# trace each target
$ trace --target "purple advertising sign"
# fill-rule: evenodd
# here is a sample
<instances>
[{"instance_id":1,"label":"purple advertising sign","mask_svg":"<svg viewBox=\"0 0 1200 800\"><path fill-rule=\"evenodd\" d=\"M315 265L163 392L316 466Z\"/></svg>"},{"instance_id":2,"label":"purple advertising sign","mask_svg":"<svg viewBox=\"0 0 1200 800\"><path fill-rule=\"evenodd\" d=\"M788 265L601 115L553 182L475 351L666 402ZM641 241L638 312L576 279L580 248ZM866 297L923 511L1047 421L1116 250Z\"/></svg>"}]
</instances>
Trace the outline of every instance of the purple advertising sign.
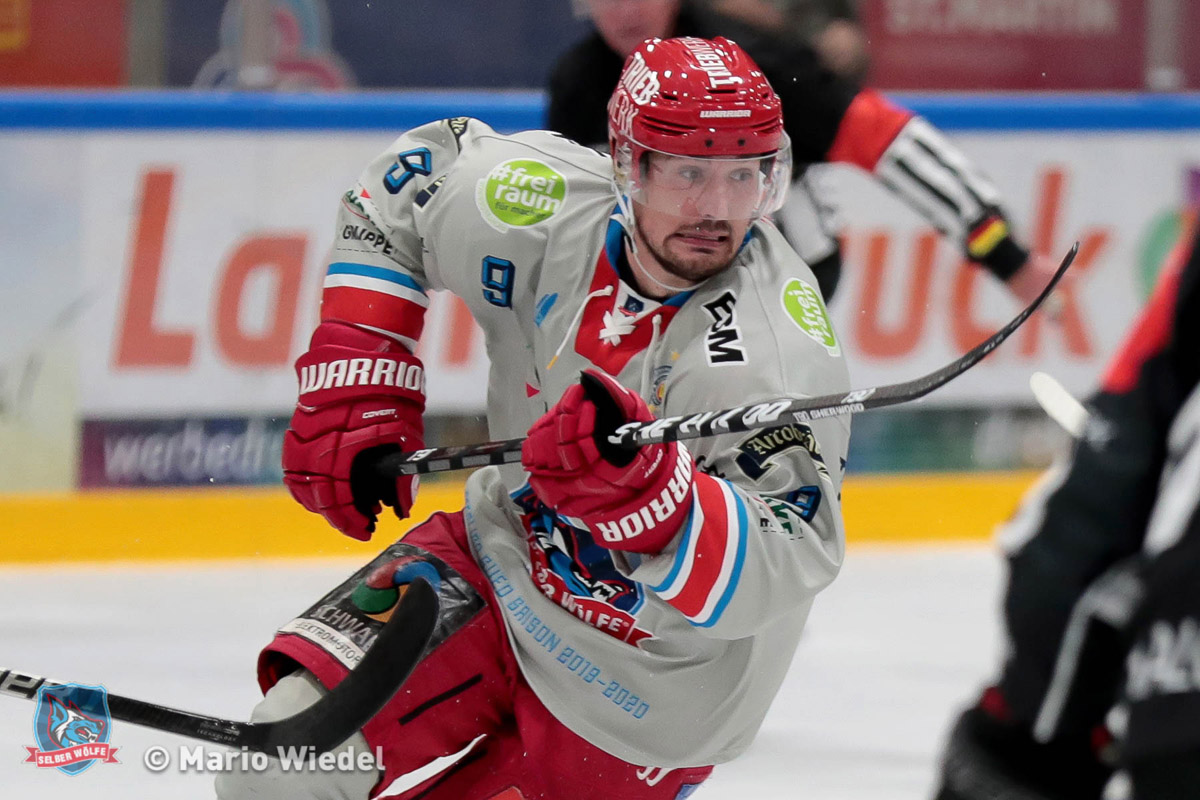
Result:
<instances>
[{"instance_id":1,"label":"purple advertising sign","mask_svg":"<svg viewBox=\"0 0 1200 800\"><path fill-rule=\"evenodd\" d=\"M287 426L287 418L249 417L245 418L224 418L85 420L82 427L79 485L86 488L123 487L250 485L281 485L280 454L283 434Z\"/></svg>"}]
</instances>

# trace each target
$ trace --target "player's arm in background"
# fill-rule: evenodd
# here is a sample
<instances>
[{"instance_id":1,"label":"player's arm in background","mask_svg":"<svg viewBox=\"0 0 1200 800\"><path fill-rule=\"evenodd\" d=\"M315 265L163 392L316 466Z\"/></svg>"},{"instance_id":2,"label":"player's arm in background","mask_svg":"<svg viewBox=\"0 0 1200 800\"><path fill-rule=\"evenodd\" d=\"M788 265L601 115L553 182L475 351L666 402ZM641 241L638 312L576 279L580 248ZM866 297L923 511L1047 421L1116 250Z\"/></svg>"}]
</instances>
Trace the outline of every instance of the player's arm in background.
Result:
<instances>
[{"instance_id":1,"label":"player's arm in background","mask_svg":"<svg viewBox=\"0 0 1200 800\"><path fill-rule=\"evenodd\" d=\"M353 538L369 539L382 505L390 505L401 519L409 514L418 484L414 478L383 478L372 473L361 455L423 447L424 367L415 353L428 305L427 291L439 285L433 261L423 245L418 218L458 156L471 123L460 118L428 124L403 135L368 165L353 189L344 194L337 214L334 245L323 286L320 320L306 353L296 362L301 394L283 445L284 480L292 494L306 509L322 515L334 527Z\"/></svg>"},{"instance_id":2,"label":"player's arm in background","mask_svg":"<svg viewBox=\"0 0 1200 800\"><path fill-rule=\"evenodd\" d=\"M1190 235L1166 264L1154 294L1103 377L1100 390L1088 401L1089 419L1066 467L1038 486L1000 535L1008 552L1009 579L1003 600L1008 646L999 681L958 719L945 751L940 800L983 800L987 784L1026 786L1029 798L1096 797L1109 769L1098 760L1105 714L1116 700L1117 682L1124 663L1123 631L1107 634L1112 623L1096 624L1087 608L1114 608L1134 601L1127 567L1142 550L1147 526L1160 493L1170 431L1187 397L1195 392L1200 369L1196 356L1197 305L1200 301L1200 253ZM1057 670L1063 653L1079 665L1070 673ZM1069 652L1064 643L1069 625L1080 633Z\"/></svg>"},{"instance_id":3,"label":"player's arm in background","mask_svg":"<svg viewBox=\"0 0 1200 800\"><path fill-rule=\"evenodd\" d=\"M835 137L826 154L826 161L850 164L865 170L961 247L965 256L1000 278L1024 302L1037 295L1049 275L1031 265L1029 252L1015 239L995 185L956 147L925 119L895 104L873 89L865 88L856 93L839 122ZM1033 272L1021 272L1028 264ZM1038 280L1029 281L1034 272Z\"/></svg>"},{"instance_id":4,"label":"player's arm in background","mask_svg":"<svg viewBox=\"0 0 1200 800\"><path fill-rule=\"evenodd\" d=\"M713 18L704 24L730 27L731 32L763 70L782 101L784 125L792 141L794 162L798 165L825 162L851 164L867 172L961 248L966 258L991 272L1025 303L1034 298L1054 272L1054 266L1047 257L1034 257L1015 239L999 194L992 182L956 147L924 119L884 98L877 90L860 87L835 75L821 64L814 51L802 43L784 41L766 32Z\"/></svg>"}]
</instances>

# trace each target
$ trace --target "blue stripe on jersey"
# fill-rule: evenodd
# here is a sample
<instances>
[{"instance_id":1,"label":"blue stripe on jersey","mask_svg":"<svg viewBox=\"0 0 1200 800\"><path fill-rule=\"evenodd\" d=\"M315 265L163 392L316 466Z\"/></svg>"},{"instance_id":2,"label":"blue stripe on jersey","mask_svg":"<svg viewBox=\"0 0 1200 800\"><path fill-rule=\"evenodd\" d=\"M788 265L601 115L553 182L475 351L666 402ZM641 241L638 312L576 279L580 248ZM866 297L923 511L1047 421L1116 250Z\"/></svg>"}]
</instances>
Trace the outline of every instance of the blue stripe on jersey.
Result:
<instances>
[{"instance_id":1,"label":"blue stripe on jersey","mask_svg":"<svg viewBox=\"0 0 1200 800\"><path fill-rule=\"evenodd\" d=\"M660 584L650 586L652 591L660 592L671 586L678 576L687 557L688 549L693 532L695 510L699 503L698 497L693 496L692 507L683 525L683 531L672 566L668 574Z\"/></svg>"},{"instance_id":2,"label":"blue stripe on jersey","mask_svg":"<svg viewBox=\"0 0 1200 800\"><path fill-rule=\"evenodd\" d=\"M744 502L733 487L729 485L727 490L732 494L736 502L738 511L738 524L736 534L738 538L737 552L734 565L724 592L709 618L703 622L693 623L696 627L706 628L715 625L722 615L738 585L744 564L746 554L748 534L748 514Z\"/></svg>"},{"instance_id":3,"label":"blue stripe on jersey","mask_svg":"<svg viewBox=\"0 0 1200 800\"><path fill-rule=\"evenodd\" d=\"M606 231L605 240L605 253L614 272L619 272L618 267L623 254L624 228L616 218L610 218ZM614 216L619 212L619 207L613 210Z\"/></svg>"},{"instance_id":4,"label":"blue stripe on jersey","mask_svg":"<svg viewBox=\"0 0 1200 800\"><path fill-rule=\"evenodd\" d=\"M329 265L326 275L348 274L368 277L395 283L425 294L425 290L411 277L397 271L385 268L349 262L336 262Z\"/></svg>"}]
</instances>

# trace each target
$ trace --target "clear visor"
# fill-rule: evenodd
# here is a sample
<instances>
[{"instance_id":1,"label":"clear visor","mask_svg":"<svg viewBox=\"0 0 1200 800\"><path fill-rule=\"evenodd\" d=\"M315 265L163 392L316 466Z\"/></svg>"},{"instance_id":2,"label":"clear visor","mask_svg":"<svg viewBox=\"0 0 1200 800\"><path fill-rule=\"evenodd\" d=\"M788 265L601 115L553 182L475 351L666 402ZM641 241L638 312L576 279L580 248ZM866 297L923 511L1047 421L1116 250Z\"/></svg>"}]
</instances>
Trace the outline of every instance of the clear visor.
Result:
<instances>
[{"instance_id":1,"label":"clear visor","mask_svg":"<svg viewBox=\"0 0 1200 800\"><path fill-rule=\"evenodd\" d=\"M791 177L792 164L790 144L785 134L779 152L763 156L730 158L698 158L671 154L643 147L637 164L633 164L631 148L619 148L616 161L617 185L622 194L634 203L657 212L684 219L739 220L753 221L777 211L782 205Z\"/></svg>"}]
</instances>

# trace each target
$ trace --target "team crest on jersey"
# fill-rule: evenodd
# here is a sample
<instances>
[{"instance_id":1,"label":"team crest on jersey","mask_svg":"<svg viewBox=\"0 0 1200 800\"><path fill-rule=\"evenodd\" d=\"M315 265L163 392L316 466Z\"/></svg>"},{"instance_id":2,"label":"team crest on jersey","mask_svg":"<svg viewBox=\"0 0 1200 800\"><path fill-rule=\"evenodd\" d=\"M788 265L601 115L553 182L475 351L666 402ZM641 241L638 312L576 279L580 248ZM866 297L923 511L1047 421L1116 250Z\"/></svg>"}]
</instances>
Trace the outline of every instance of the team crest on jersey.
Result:
<instances>
[{"instance_id":1,"label":"team crest on jersey","mask_svg":"<svg viewBox=\"0 0 1200 800\"><path fill-rule=\"evenodd\" d=\"M477 184L476 203L483 218L493 227L502 232L509 228L534 226L551 218L560 211L566 202L568 190L564 176L544 162L531 159L511 159L497 165Z\"/></svg>"},{"instance_id":2,"label":"team crest on jersey","mask_svg":"<svg viewBox=\"0 0 1200 800\"><path fill-rule=\"evenodd\" d=\"M781 303L786 314L800 330L823 347L833 356L840 355L840 348L824 300L818 290L800 279L794 277L784 285L781 297Z\"/></svg>"},{"instance_id":3,"label":"team crest on jersey","mask_svg":"<svg viewBox=\"0 0 1200 800\"><path fill-rule=\"evenodd\" d=\"M38 691L37 705L34 714L34 729L37 746L24 748L29 752L25 763L33 763L40 768L55 768L68 775L79 774L97 762L106 763L121 763L114 757L119 748L110 746L111 720L105 687L71 683L62 685L43 685Z\"/></svg>"},{"instance_id":4,"label":"team crest on jersey","mask_svg":"<svg viewBox=\"0 0 1200 800\"><path fill-rule=\"evenodd\" d=\"M705 337L707 362L711 366L723 366L743 364L747 361L745 350L742 344L742 334L736 318L736 297L732 292L726 291L716 299L704 304L704 308L713 321Z\"/></svg>"},{"instance_id":5,"label":"team crest on jersey","mask_svg":"<svg viewBox=\"0 0 1200 800\"><path fill-rule=\"evenodd\" d=\"M654 367L651 374L651 390L650 397L647 404L651 411L657 411L664 404L668 379L673 369L673 364L668 364Z\"/></svg>"},{"instance_id":6,"label":"team crest on jersey","mask_svg":"<svg viewBox=\"0 0 1200 800\"><path fill-rule=\"evenodd\" d=\"M530 494L517 500L529 511L523 516L531 558L531 577L544 594L567 611L606 634L634 645L651 636L650 632L638 626L636 616L646 600L641 585L623 576L613 564L611 551L598 545L588 531L571 526L543 506Z\"/></svg>"}]
</instances>

